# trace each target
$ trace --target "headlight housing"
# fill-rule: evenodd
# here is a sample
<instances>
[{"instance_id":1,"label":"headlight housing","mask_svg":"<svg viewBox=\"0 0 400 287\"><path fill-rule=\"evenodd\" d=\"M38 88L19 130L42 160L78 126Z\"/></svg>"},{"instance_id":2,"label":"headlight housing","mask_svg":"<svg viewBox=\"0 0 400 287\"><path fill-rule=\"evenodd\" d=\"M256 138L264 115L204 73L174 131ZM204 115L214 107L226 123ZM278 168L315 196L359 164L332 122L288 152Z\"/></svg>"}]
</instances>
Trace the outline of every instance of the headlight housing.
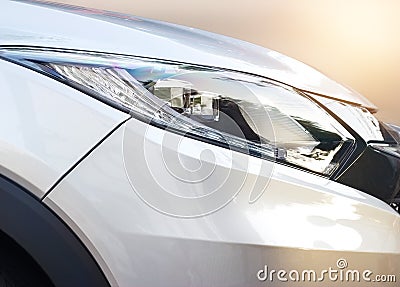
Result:
<instances>
[{"instance_id":1,"label":"headlight housing","mask_svg":"<svg viewBox=\"0 0 400 287\"><path fill-rule=\"evenodd\" d=\"M0 50L0 57L28 67L81 90L88 94L131 114L133 117L164 129L252 155L305 169L326 176L331 176L354 145L354 138L331 116L308 96L288 86L264 78L226 70L144 58L88 52L27 48L9 48Z\"/></svg>"}]
</instances>

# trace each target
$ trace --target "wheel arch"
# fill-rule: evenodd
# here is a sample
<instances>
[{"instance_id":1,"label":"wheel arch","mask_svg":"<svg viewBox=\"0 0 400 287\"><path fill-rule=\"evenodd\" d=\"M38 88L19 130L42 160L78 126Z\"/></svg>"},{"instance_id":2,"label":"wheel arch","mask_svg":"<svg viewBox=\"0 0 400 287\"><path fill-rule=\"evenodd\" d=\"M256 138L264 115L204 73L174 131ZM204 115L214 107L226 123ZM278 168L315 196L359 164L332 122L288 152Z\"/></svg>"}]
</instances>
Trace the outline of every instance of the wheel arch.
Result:
<instances>
[{"instance_id":1,"label":"wheel arch","mask_svg":"<svg viewBox=\"0 0 400 287\"><path fill-rule=\"evenodd\" d=\"M18 245L28 252L44 271L56 286L110 286L104 274L95 260L88 250L70 228L52 211L37 198L28 191L3 175L0 175L0 231L6 234L18 243Z\"/></svg>"}]
</instances>

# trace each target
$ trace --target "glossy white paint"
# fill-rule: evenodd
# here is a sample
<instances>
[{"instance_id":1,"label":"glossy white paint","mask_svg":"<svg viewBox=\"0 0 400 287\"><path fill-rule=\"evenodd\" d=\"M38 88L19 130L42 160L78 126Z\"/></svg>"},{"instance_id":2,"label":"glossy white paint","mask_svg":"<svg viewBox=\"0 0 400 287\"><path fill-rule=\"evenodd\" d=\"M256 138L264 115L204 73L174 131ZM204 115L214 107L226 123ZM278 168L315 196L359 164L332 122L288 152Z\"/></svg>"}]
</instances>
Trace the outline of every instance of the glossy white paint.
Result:
<instances>
[{"instance_id":1,"label":"glossy white paint","mask_svg":"<svg viewBox=\"0 0 400 287\"><path fill-rule=\"evenodd\" d=\"M76 90L38 73L14 64L0 60L0 168L0 174L7 176L40 197L75 163L120 123L129 116Z\"/></svg>"},{"instance_id":2,"label":"glossy white paint","mask_svg":"<svg viewBox=\"0 0 400 287\"><path fill-rule=\"evenodd\" d=\"M72 8L66 5L60 6L34 3L29 1L7 1L0 3L0 45L20 45L75 49L103 52L115 53L164 59L223 68L261 75L301 89L360 104L375 110L376 108L370 101L353 91L335 82L314 69L300 62L276 52L252 44L227 37L191 28L110 12L104 12L92 9Z\"/></svg>"},{"instance_id":3,"label":"glossy white paint","mask_svg":"<svg viewBox=\"0 0 400 287\"><path fill-rule=\"evenodd\" d=\"M254 280L253 274L261 263L282 264L286 269L293 264L299 268L311 268L312 264L328 258L346 256L348 260L362 264L385 254L385 259L390 266L397 266L400 256L400 217L384 203L362 192L305 172L277 164L271 169L260 170L260 159L246 160L246 156L211 145L203 144L206 149L215 155L216 172L228 168L231 174L243 182L237 194L225 207L206 216L187 218L167 215L154 207L172 208L168 211L181 210L180 199L171 200L167 193L175 193L180 196L195 194L198 187L207 184L220 186L216 191L220 196L233 193L231 182L226 184L218 177L207 179L207 183L183 183L175 174L167 172L163 156L171 151L165 137L170 137L181 143L178 154L183 155L184 161L168 161L172 170L190 166L198 161L199 156L185 153L186 148L197 145L196 141L182 138L174 134L167 134L132 118L114 133L62 181L44 201L73 227L76 234L85 235L81 238L93 252L110 280L120 286L130 286L137 281L142 286L165 286L164 278L168 278L170 286L210 286L218 282L218 286L264 286ZM266 185L266 189L254 203L250 203L251 193L259 176ZM296 256L299 249L309 251L305 258ZM152 201L151 194L161 195L161 203ZM315 250L324 250L327 252L314 257ZM150 150L147 154L142 148L143 143ZM206 205L210 203L197 200L198 205ZM160 186L167 195L163 197Z\"/></svg>"}]
</instances>

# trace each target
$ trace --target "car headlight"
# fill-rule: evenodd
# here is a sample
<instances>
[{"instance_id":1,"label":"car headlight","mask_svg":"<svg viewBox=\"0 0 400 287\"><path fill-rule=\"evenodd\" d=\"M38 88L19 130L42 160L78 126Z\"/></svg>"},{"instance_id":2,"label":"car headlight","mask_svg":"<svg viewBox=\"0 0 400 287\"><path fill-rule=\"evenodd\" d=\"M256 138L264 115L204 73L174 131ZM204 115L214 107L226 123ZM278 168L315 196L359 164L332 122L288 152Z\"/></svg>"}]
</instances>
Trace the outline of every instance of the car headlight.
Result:
<instances>
[{"instance_id":1,"label":"car headlight","mask_svg":"<svg viewBox=\"0 0 400 287\"><path fill-rule=\"evenodd\" d=\"M100 100L132 114L133 117L164 129L255 156L303 168L329 177L337 169L354 143L354 138L331 116L308 96L290 87L265 78L221 69L136 57L77 51L28 48L8 48L0 50L0 57L30 68L83 91Z\"/></svg>"}]
</instances>

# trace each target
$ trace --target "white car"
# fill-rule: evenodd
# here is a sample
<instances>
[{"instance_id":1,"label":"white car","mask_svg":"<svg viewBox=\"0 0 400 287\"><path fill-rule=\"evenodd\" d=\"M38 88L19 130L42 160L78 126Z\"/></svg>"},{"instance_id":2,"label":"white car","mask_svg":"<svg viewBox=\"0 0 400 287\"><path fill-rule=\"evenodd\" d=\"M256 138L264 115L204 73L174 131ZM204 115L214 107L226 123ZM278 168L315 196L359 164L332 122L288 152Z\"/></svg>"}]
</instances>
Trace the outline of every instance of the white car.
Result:
<instances>
[{"instance_id":1,"label":"white car","mask_svg":"<svg viewBox=\"0 0 400 287\"><path fill-rule=\"evenodd\" d=\"M1 1L0 10L0 286L340 286L399 286L400 271L400 128L377 121L373 114L377 109L370 101L302 63L273 51L234 39L194 29L122 14L38 1Z\"/></svg>"}]
</instances>

